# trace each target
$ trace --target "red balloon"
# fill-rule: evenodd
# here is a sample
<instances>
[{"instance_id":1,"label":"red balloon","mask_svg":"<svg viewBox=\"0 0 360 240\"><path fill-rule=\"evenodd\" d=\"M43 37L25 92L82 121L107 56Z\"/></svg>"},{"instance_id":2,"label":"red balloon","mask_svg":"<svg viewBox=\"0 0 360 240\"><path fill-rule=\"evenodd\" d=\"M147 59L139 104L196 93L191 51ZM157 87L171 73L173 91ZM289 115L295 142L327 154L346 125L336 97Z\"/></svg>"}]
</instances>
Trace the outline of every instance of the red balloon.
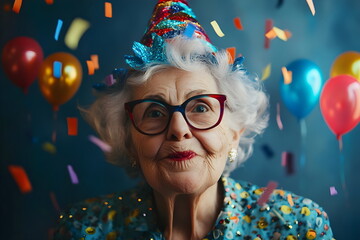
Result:
<instances>
[{"instance_id":1,"label":"red balloon","mask_svg":"<svg viewBox=\"0 0 360 240\"><path fill-rule=\"evenodd\" d=\"M2 53L2 64L5 72L9 78L14 84L23 89L26 94L28 88L35 80L38 75L43 58L43 52L41 47L38 42L31 38L27 37L16 37L8 42L5 46Z\"/></svg>"},{"instance_id":2,"label":"red balloon","mask_svg":"<svg viewBox=\"0 0 360 240\"><path fill-rule=\"evenodd\" d=\"M342 135L350 131L359 123L360 119L360 82L353 77L349 75L339 75L329 79L325 84L320 97L320 105L321 111L326 123L336 136L339 141Z\"/></svg>"}]
</instances>

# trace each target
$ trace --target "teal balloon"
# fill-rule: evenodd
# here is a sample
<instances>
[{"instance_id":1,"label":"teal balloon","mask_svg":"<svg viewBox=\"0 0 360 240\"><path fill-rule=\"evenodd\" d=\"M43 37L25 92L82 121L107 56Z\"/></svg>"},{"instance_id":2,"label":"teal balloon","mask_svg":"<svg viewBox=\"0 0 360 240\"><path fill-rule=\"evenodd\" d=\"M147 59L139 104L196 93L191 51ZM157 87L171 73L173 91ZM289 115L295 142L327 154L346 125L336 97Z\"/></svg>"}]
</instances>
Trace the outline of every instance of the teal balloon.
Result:
<instances>
[{"instance_id":1,"label":"teal balloon","mask_svg":"<svg viewBox=\"0 0 360 240\"><path fill-rule=\"evenodd\" d=\"M317 104L319 100L320 95L323 84L323 79L320 68L313 62L309 60L304 59L300 59L292 62L286 66L287 70L292 72L292 82L289 84L285 84L283 76L281 77L280 84L280 91L281 97L285 105L289 111L299 119L306 117L314 108Z\"/></svg>"}]
</instances>

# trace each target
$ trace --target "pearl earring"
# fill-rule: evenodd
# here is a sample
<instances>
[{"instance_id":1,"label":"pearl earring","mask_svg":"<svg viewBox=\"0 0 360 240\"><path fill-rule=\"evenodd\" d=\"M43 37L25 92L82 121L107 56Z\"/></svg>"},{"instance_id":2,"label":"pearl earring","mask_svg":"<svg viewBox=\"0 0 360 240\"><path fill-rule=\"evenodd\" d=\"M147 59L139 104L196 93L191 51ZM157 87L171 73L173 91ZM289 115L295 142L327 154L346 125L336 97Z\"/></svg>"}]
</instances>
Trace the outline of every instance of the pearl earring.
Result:
<instances>
[{"instance_id":1,"label":"pearl earring","mask_svg":"<svg viewBox=\"0 0 360 240\"><path fill-rule=\"evenodd\" d=\"M228 160L230 163L234 162L237 156L238 156L238 152L236 148L233 148L229 151L228 156Z\"/></svg>"}]
</instances>

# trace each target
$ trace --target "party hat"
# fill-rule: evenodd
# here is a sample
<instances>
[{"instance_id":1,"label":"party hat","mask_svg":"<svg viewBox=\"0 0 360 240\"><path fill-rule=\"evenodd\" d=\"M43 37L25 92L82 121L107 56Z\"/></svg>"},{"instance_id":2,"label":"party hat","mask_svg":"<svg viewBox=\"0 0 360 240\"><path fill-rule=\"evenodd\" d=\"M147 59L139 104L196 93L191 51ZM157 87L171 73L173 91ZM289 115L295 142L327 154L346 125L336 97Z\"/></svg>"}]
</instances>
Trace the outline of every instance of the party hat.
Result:
<instances>
[{"instance_id":1,"label":"party hat","mask_svg":"<svg viewBox=\"0 0 360 240\"><path fill-rule=\"evenodd\" d=\"M126 55L125 57L126 63L135 69L143 69L147 64L156 63L162 63L166 62L166 58L164 50L164 46L167 40L182 34L190 38L195 37L202 40L215 52L218 50L212 45L208 36L203 28L198 22L194 13L188 4L186 0L159 0L154 9L152 17L149 21L147 29L143 37L140 42L134 42L133 49L135 56Z\"/></svg>"}]
</instances>

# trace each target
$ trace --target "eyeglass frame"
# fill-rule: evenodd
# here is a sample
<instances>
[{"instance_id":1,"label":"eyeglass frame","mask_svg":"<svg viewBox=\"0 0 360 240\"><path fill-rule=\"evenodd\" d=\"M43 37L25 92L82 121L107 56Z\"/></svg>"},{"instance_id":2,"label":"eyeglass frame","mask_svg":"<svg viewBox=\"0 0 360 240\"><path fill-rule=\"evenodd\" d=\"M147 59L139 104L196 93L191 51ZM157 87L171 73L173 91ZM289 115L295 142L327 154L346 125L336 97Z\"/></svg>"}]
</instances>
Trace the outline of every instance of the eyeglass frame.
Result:
<instances>
[{"instance_id":1,"label":"eyeglass frame","mask_svg":"<svg viewBox=\"0 0 360 240\"><path fill-rule=\"evenodd\" d=\"M136 130L145 135L151 136L158 135L164 132L168 127L172 118L173 114L176 112L180 112L185 120L189 127L196 130L208 130L213 128L217 126L221 123L223 116L225 106L225 102L227 99L226 95L222 94L202 94L191 97L184 102L180 105L171 105L161 100L157 99L147 98L149 99L141 99L128 102L124 103L124 107L132 123ZM161 104L166 108L169 114L169 118L167 123L163 130L157 133L152 133L150 134L143 131L137 127L134 120L133 111L134 107L138 104L144 102L149 102L149 101ZM214 98L218 100L220 105L220 112L218 121L212 126L204 129L195 127L191 124L187 118L185 113L185 109L188 103L193 100L202 97L210 97Z\"/></svg>"}]
</instances>

